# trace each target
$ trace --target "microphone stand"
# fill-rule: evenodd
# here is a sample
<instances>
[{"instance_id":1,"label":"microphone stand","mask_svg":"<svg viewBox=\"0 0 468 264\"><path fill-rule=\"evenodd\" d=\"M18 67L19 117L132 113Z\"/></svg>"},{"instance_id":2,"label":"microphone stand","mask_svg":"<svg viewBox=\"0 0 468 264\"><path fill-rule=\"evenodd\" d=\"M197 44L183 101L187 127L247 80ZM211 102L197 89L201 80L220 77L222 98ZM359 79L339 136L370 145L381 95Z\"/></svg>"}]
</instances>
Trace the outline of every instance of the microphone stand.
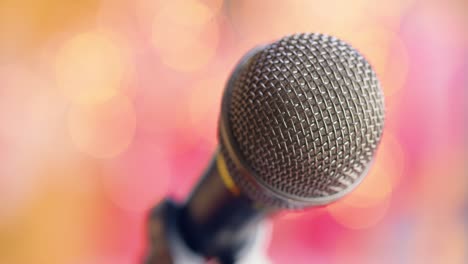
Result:
<instances>
[{"instance_id":1,"label":"microphone stand","mask_svg":"<svg viewBox=\"0 0 468 264\"><path fill-rule=\"evenodd\" d=\"M204 263L204 258L191 250L184 242L177 224L177 220L180 206L170 199L166 199L150 211L147 228L149 243L146 258L143 263L148 264L177 264L181 263L194 264L199 264Z\"/></svg>"},{"instance_id":2,"label":"microphone stand","mask_svg":"<svg viewBox=\"0 0 468 264\"><path fill-rule=\"evenodd\" d=\"M157 206L150 211L149 217L147 225L147 230L149 243L145 257L142 263L147 264L202 264L207 262L208 258L196 252L188 246L184 239L178 224L178 218L182 206L178 204L171 199L165 199ZM223 264L251 263L244 258L245 262L240 260L240 256L244 257L255 245L261 243L258 238L262 235L258 232L254 232L250 241L246 241L246 244L240 252L233 252L230 254L216 257L216 263Z\"/></svg>"}]
</instances>

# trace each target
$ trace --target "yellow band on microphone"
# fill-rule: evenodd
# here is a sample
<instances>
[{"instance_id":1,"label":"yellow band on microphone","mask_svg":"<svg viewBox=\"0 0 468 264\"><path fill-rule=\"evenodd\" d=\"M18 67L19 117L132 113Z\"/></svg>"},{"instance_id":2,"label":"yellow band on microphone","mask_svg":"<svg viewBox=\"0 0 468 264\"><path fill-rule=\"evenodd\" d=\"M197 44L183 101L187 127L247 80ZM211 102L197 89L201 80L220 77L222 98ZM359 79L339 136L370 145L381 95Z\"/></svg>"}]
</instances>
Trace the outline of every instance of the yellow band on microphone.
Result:
<instances>
[{"instance_id":1,"label":"yellow band on microphone","mask_svg":"<svg viewBox=\"0 0 468 264\"><path fill-rule=\"evenodd\" d=\"M234 182L230 175L225 162L224 158L220 152L219 151L216 158L217 166L218 170L222 180L229 191L230 191L235 195L239 195L240 191Z\"/></svg>"}]
</instances>

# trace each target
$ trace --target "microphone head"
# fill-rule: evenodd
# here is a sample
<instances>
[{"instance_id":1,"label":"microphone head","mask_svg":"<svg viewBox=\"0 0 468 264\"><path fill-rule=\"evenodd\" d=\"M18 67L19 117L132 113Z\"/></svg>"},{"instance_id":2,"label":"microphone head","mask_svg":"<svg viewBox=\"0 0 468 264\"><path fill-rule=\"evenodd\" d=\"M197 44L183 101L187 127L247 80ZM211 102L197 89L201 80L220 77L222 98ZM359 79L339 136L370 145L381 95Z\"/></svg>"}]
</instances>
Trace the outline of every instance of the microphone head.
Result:
<instances>
[{"instance_id":1,"label":"microphone head","mask_svg":"<svg viewBox=\"0 0 468 264\"><path fill-rule=\"evenodd\" d=\"M299 208L330 203L340 198L355 188L367 173L381 138L384 122L384 98L379 82L373 69L363 56L348 44L336 38L321 34L299 34L286 37L266 46L255 49L246 55L238 65L229 81L223 98L220 122L220 151L231 177L239 189L253 200L264 206L279 208Z\"/></svg>"}]
</instances>

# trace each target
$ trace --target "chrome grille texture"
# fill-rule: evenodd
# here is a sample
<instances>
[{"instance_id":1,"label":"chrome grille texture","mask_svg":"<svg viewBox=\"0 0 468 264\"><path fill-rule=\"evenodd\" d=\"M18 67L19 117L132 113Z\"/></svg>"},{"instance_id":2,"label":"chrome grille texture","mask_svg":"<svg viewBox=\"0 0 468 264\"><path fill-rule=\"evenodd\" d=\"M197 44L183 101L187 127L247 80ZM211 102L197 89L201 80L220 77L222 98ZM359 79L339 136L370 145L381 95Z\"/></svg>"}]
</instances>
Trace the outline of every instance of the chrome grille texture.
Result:
<instances>
[{"instance_id":1,"label":"chrome grille texture","mask_svg":"<svg viewBox=\"0 0 468 264\"><path fill-rule=\"evenodd\" d=\"M269 188L285 195L308 199L324 198L344 192L354 183L364 177L365 171L371 162L381 137L384 124L384 101L379 82L373 69L362 55L348 44L334 37L321 34L298 34L286 37L266 46L251 57L249 62L239 73L232 83L227 119L232 135L232 144L235 144L248 169ZM241 175L233 175L234 179L240 186L244 186L249 195L258 197L254 188L248 184ZM292 207L285 202L274 201L274 206L283 207ZM264 197L264 204L273 203L271 199Z\"/></svg>"}]
</instances>

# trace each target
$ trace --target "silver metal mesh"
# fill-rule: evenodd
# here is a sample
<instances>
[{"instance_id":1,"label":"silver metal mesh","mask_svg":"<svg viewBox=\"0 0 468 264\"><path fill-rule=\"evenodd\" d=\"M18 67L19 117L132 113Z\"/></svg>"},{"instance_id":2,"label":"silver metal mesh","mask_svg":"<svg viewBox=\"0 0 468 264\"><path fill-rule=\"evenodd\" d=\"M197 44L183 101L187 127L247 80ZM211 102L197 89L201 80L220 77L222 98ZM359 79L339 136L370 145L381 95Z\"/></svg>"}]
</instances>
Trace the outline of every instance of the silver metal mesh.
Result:
<instances>
[{"instance_id":1,"label":"silver metal mesh","mask_svg":"<svg viewBox=\"0 0 468 264\"><path fill-rule=\"evenodd\" d=\"M232 83L232 93L228 107L227 121L232 133L233 141L246 165L265 185L284 194L309 199L324 198L344 192L363 177L380 140L384 122L384 108L383 95L377 78L369 63L356 50L346 43L336 38L320 34L301 34L286 37L268 46L254 54L249 63L238 73L237 77ZM234 179L240 186L247 186L242 177L235 175ZM251 196L256 191L248 190Z\"/></svg>"}]
</instances>

